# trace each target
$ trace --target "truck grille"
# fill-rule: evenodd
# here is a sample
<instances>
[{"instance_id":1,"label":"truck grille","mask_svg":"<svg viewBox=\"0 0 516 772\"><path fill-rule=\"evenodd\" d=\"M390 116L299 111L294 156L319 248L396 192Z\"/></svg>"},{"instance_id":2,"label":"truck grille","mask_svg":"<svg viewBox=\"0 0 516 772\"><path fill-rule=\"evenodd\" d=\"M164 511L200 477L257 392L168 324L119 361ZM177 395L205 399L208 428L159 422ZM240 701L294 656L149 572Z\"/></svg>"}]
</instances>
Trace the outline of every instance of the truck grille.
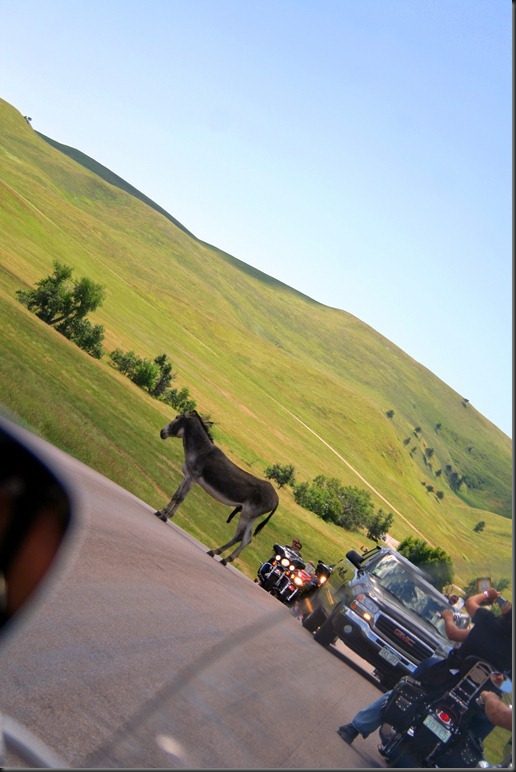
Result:
<instances>
[{"instance_id":1,"label":"truck grille","mask_svg":"<svg viewBox=\"0 0 516 772\"><path fill-rule=\"evenodd\" d=\"M394 648L399 650L407 655L409 659L418 663L434 654L433 648L421 641L394 620L381 614L380 614L376 621L375 626L377 633L380 633Z\"/></svg>"}]
</instances>

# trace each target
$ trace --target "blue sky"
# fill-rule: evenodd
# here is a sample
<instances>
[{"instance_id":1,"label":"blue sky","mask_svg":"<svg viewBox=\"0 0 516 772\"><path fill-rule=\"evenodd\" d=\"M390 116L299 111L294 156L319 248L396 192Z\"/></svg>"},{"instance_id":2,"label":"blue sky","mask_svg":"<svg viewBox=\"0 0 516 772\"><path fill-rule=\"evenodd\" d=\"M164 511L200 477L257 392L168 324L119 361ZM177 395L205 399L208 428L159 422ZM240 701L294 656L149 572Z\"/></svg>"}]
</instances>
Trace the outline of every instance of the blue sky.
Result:
<instances>
[{"instance_id":1,"label":"blue sky","mask_svg":"<svg viewBox=\"0 0 516 772\"><path fill-rule=\"evenodd\" d=\"M30 118L35 129L96 159L146 194L202 239L325 304L345 310L373 327L442 379L508 435L512 433L512 4L505 0L154 0L2 0L0 15L0 96Z\"/></svg>"}]
</instances>

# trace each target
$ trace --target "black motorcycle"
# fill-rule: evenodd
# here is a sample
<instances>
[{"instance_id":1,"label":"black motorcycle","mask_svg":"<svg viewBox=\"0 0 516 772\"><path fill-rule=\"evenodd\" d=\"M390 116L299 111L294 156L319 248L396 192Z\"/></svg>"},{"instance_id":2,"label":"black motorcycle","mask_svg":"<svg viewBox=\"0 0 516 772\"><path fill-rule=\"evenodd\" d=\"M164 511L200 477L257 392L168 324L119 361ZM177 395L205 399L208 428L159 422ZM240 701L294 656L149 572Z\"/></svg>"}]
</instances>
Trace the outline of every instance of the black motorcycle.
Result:
<instances>
[{"instance_id":1,"label":"black motorcycle","mask_svg":"<svg viewBox=\"0 0 516 772\"><path fill-rule=\"evenodd\" d=\"M486 662L475 657L466 657L451 685L437 696L435 688L430 692L423 673L419 681L410 676L403 677L394 688L383 711L383 722L380 728L380 740L379 751L391 767L404 768L431 768L435 767L458 768L476 767L484 758L483 744L470 727L473 718L484 712L478 700L481 690L492 687L492 677L497 671Z\"/></svg>"},{"instance_id":2,"label":"black motorcycle","mask_svg":"<svg viewBox=\"0 0 516 772\"><path fill-rule=\"evenodd\" d=\"M287 605L293 604L301 588L309 583L312 577L311 573L307 572L307 566L299 552L289 545L282 546L274 543L274 554L259 567L256 581L261 587Z\"/></svg>"}]
</instances>

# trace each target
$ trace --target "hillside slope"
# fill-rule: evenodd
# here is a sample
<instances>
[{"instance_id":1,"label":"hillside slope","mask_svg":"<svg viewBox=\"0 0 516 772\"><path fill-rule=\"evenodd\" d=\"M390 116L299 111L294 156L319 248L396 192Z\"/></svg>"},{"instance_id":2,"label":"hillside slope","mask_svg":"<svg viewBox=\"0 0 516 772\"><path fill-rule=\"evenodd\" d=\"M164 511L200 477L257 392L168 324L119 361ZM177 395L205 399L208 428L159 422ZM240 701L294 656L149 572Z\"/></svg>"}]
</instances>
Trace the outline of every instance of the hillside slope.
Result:
<instances>
[{"instance_id":1,"label":"hillside slope","mask_svg":"<svg viewBox=\"0 0 516 772\"><path fill-rule=\"evenodd\" d=\"M0 100L0 152L2 253L0 267L2 341L0 401L57 444L64 445L63 428L52 435L64 403L70 422L78 423L84 406L69 396L74 389L90 402L92 447L74 448L74 453L125 486L157 507L179 482L180 446L156 446L155 436L171 412L137 390L103 361L92 360L33 317L15 299L15 289L29 287L50 272L54 258L71 265L78 276L89 276L107 286L107 298L94 320L105 325L107 351L119 346L150 358L165 351L172 359L179 387L186 384L201 410L216 421L216 442L238 463L259 475L271 463L294 464L298 481L310 480L318 474L337 477L345 484L370 488L376 505L396 514L392 534L397 538L418 533L452 554L457 571L467 577L475 572L511 575L512 443L508 437L432 373L370 327L344 311L326 307L191 235L186 228L114 174L111 182L91 158L39 136L13 107ZM365 538L331 528L296 506L289 491L281 490L282 511L275 526L289 538L298 524L320 550L330 536L337 548ZM115 421L127 408L117 390L130 395L139 410L138 423L145 438L132 448L130 434ZM71 380L61 368L64 383L56 384L49 351L54 350L77 375ZM124 458L124 469L94 463L112 443ZM44 420L35 411L36 391L25 374L37 371L37 393L44 398ZM457 492L451 490L445 470L457 472L466 481ZM172 456L177 466L164 492L162 478ZM214 523L200 538L211 538L228 532ZM143 456L151 452L162 468L154 470ZM488 524L481 537L472 530L480 519ZM427 486L444 492L440 501Z\"/></svg>"}]
</instances>

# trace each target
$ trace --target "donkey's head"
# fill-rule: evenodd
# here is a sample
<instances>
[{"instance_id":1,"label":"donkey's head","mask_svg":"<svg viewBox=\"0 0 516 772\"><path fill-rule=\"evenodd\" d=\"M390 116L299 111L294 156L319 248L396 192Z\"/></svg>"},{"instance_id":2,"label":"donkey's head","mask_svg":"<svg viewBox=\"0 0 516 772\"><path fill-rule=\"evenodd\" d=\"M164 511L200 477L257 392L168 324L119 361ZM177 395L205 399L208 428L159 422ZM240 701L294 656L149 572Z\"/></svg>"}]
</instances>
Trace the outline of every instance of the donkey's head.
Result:
<instances>
[{"instance_id":1,"label":"donkey's head","mask_svg":"<svg viewBox=\"0 0 516 772\"><path fill-rule=\"evenodd\" d=\"M175 437L182 438L187 426L193 427L195 425L203 429L212 441L211 435L207 426L198 413L194 410L187 412L179 415L161 430L160 435L162 439L166 439L170 437Z\"/></svg>"}]
</instances>

